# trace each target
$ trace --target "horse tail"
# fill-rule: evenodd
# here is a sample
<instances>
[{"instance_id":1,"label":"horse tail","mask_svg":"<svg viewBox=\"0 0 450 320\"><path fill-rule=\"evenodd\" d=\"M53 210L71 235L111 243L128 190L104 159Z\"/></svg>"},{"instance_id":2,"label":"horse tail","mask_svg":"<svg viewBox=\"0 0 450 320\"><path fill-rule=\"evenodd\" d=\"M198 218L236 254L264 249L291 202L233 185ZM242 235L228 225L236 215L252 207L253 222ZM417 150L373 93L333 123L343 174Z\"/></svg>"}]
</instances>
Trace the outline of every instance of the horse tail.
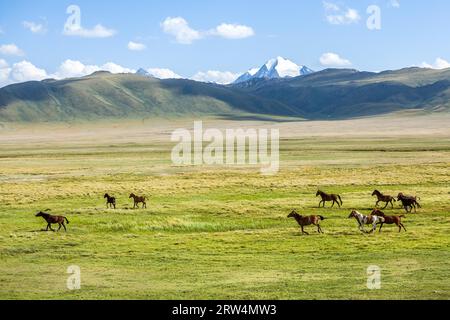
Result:
<instances>
[{"instance_id":1,"label":"horse tail","mask_svg":"<svg viewBox=\"0 0 450 320\"><path fill-rule=\"evenodd\" d=\"M67 224L69 224L69 220L65 217L63 218L66 220Z\"/></svg>"},{"instance_id":2,"label":"horse tail","mask_svg":"<svg viewBox=\"0 0 450 320\"><path fill-rule=\"evenodd\" d=\"M325 220L326 218L320 215L317 216L321 219L319 220Z\"/></svg>"},{"instance_id":3,"label":"horse tail","mask_svg":"<svg viewBox=\"0 0 450 320\"><path fill-rule=\"evenodd\" d=\"M343 202L340 196L341 195L337 195L337 196L339 199L342 207L343 203Z\"/></svg>"}]
</instances>

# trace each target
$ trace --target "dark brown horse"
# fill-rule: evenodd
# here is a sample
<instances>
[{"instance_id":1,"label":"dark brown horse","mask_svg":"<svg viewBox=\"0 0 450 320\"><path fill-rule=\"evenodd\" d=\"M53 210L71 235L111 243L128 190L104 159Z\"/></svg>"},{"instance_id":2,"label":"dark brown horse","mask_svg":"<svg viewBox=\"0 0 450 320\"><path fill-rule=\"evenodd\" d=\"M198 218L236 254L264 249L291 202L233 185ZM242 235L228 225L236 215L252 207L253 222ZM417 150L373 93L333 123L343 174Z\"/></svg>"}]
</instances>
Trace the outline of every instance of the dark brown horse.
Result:
<instances>
[{"instance_id":1,"label":"dark brown horse","mask_svg":"<svg viewBox=\"0 0 450 320\"><path fill-rule=\"evenodd\" d=\"M44 212L41 211L36 214L36 217L42 217L47 223L47 227L45 231L48 231L49 227L51 231L55 231L56 230L52 229L51 224L59 224L58 232L61 228L61 226L63 226L65 231L67 231L65 224L65 220L69 225L69 222L67 218L63 216L54 216Z\"/></svg>"},{"instance_id":2,"label":"dark brown horse","mask_svg":"<svg viewBox=\"0 0 450 320\"><path fill-rule=\"evenodd\" d=\"M391 206L392 210L394 207L393 201L394 202L396 201L395 198L389 195L385 195L380 192L381 191L375 190L374 190L372 194L372 196L377 196L377 201L375 205L377 208L379 202L384 202L387 204L382 208L385 209L388 205L390 202Z\"/></svg>"},{"instance_id":3,"label":"dark brown horse","mask_svg":"<svg viewBox=\"0 0 450 320\"><path fill-rule=\"evenodd\" d=\"M142 196L137 196L133 193L131 193L129 197L129 198L133 198L134 202L133 210L135 208L139 208L138 204L141 203L142 203L142 208L146 208L146 197Z\"/></svg>"},{"instance_id":4,"label":"dark brown horse","mask_svg":"<svg viewBox=\"0 0 450 320\"><path fill-rule=\"evenodd\" d=\"M331 206L332 208L336 202L340 208L343 203L341 197L337 194L328 194L320 190L318 190L316 194L316 197L320 195L321 196L321 200L319 203L319 209L321 205L321 203L323 203L323 207L325 207L325 202L333 202ZM339 202L340 200L340 204Z\"/></svg>"},{"instance_id":5,"label":"dark brown horse","mask_svg":"<svg viewBox=\"0 0 450 320\"><path fill-rule=\"evenodd\" d=\"M320 221L326 219L322 216L318 215L304 216L300 215L294 210L286 217L290 218L294 218L297 222L301 228L302 233L309 235L310 234L305 231L304 230L304 226L313 225L317 226L317 229L318 233L323 233L323 232L320 226Z\"/></svg>"},{"instance_id":6,"label":"dark brown horse","mask_svg":"<svg viewBox=\"0 0 450 320\"><path fill-rule=\"evenodd\" d=\"M404 226L401 221L401 219L405 217L405 215L395 216L387 216L381 211L377 209L374 209L371 214L372 215L374 215L379 216L384 218L384 220L385 221L381 222L381 225L379 229L379 232L381 232L381 230L384 224L396 224L399 229L399 232L401 232L402 227L406 233L406 229Z\"/></svg>"},{"instance_id":7,"label":"dark brown horse","mask_svg":"<svg viewBox=\"0 0 450 320\"><path fill-rule=\"evenodd\" d=\"M106 201L106 207L108 208L112 208L116 209L116 198L112 196L108 196L110 195L106 193L104 196L104 198L108 199Z\"/></svg>"},{"instance_id":8,"label":"dark brown horse","mask_svg":"<svg viewBox=\"0 0 450 320\"><path fill-rule=\"evenodd\" d=\"M414 196L404 195L403 193L399 193L396 200L401 201L402 205L402 207L406 210L407 214L408 212L412 212L413 207L414 208L414 212L418 212L416 210L416 206L421 209L421 205L417 202L418 197ZM409 207L409 211L408 209Z\"/></svg>"}]
</instances>

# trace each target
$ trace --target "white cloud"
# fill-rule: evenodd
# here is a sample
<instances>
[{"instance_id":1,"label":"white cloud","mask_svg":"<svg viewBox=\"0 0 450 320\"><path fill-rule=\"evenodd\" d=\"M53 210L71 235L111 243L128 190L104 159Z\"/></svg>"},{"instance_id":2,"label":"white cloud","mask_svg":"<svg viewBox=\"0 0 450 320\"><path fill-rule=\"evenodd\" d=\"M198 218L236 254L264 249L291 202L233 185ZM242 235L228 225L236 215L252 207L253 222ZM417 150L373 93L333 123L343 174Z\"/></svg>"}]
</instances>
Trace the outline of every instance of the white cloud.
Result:
<instances>
[{"instance_id":1,"label":"white cloud","mask_svg":"<svg viewBox=\"0 0 450 320\"><path fill-rule=\"evenodd\" d=\"M361 17L356 9L349 8L343 9L338 5L334 3L328 2L322 2L326 13L326 19L330 24L339 25L357 23L361 18Z\"/></svg>"},{"instance_id":2,"label":"white cloud","mask_svg":"<svg viewBox=\"0 0 450 320\"><path fill-rule=\"evenodd\" d=\"M254 35L254 30L250 27L243 25L222 23L213 30L211 32L212 35L215 35L229 39L240 39L250 37Z\"/></svg>"},{"instance_id":3,"label":"white cloud","mask_svg":"<svg viewBox=\"0 0 450 320\"><path fill-rule=\"evenodd\" d=\"M400 7L400 3L399 0L390 0L389 5L391 7L398 8Z\"/></svg>"},{"instance_id":4,"label":"white cloud","mask_svg":"<svg viewBox=\"0 0 450 320\"><path fill-rule=\"evenodd\" d=\"M320 58L320 62L322 66L329 67L341 67L350 66L352 63L348 60L340 57L338 54L334 53L324 53Z\"/></svg>"},{"instance_id":5,"label":"white cloud","mask_svg":"<svg viewBox=\"0 0 450 320\"><path fill-rule=\"evenodd\" d=\"M136 71L132 69L121 66L117 64L110 62L108 62L99 67L99 69L104 71L108 71L114 74L125 73L135 73Z\"/></svg>"},{"instance_id":6,"label":"white cloud","mask_svg":"<svg viewBox=\"0 0 450 320\"><path fill-rule=\"evenodd\" d=\"M117 64L110 62L104 64L100 66L94 65L86 65L79 61L76 60L66 59L60 66L56 72L52 76L53 78L60 79L78 77L89 75L97 71L107 71L113 73L134 73L135 71L131 69L123 67Z\"/></svg>"},{"instance_id":7,"label":"white cloud","mask_svg":"<svg viewBox=\"0 0 450 320\"><path fill-rule=\"evenodd\" d=\"M437 58L434 63L435 64L431 64L424 62L422 63L421 67L425 68L436 69L443 69L450 68L450 62L442 58Z\"/></svg>"},{"instance_id":8,"label":"white cloud","mask_svg":"<svg viewBox=\"0 0 450 320\"><path fill-rule=\"evenodd\" d=\"M202 72L198 72L191 78L194 80L204 82L212 82L220 84L227 84L231 83L238 78L240 74L233 73L228 71L222 72L224 71L220 71L210 70L211 71Z\"/></svg>"},{"instance_id":9,"label":"white cloud","mask_svg":"<svg viewBox=\"0 0 450 320\"><path fill-rule=\"evenodd\" d=\"M2 59L0 59L0 87L1 87L8 84L9 82L9 77L11 70L11 69L6 61Z\"/></svg>"},{"instance_id":10,"label":"white cloud","mask_svg":"<svg viewBox=\"0 0 450 320\"><path fill-rule=\"evenodd\" d=\"M0 54L7 55L19 56L23 56L26 54L21 49L14 44L6 44L4 45L0 45Z\"/></svg>"},{"instance_id":11,"label":"white cloud","mask_svg":"<svg viewBox=\"0 0 450 320\"><path fill-rule=\"evenodd\" d=\"M112 62L108 62L100 66L94 65L86 65L79 61L68 59L61 63L57 71L50 75L46 70L38 68L28 61L24 61L17 63L15 63L11 68L6 61L0 58L0 87L10 84L34 80L42 80L48 78L62 79L69 78L86 76L98 71L108 71L115 74L120 73L135 73L135 70L124 67L121 66Z\"/></svg>"},{"instance_id":12,"label":"white cloud","mask_svg":"<svg viewBox=\"0 0 450 320\"><path fill-rule=\"evenodd\" d=\"M26 60L13 64L9 76L10 82L14 83L17 82L22 82L36 80L38 81L47 78L48 76L46 71L35 66Z\"/></svg>"},{"instance_id":13,"label":"white cloud","mask_svg":"<svg viewBox=\"0 0 450 320\"><path fill-rule=\"evenodd\" d=\"M129 50L134 51L141 51L146 49L146 48L145 44L140 43L131 41L130 40L127 46Z\"/></svg>"},{"instance_id":14,"label":"white cloud","mask_svg":"<svg viewBox=\"0 0 450 320\"><path fill-rule=\"evenodd\" d=\"M94 28L90 29L86 29L80 26L75 25L67 26L65 28L63 32L64 35L71 36L77 36L87 38L105 38L113 36L116 34L116 31L105 27L100 24L97 24Z\"/></svg>"},{"instance_id":15,"label":"white cloud","mask_svg":"<svg viewBox=\"0 0 450 320\"><path fill-rule=\"evenodd\" d=\"M325 9L325 10L330 11L339 11L340 9L340 7L336 4L329 2L324 1L323 4L323 5Z\"/></svg>"},{"instance_id":16,"label":"white cloud","mask_svg":"<svg viewBox=\"0 0 450 320\"><path fill-rule=\"evenodd\" d=\"M180 17L168 17L163 21L161 25L164 32L173 36L176 38L176 41L182 44L190 44L194 41L203 38L199 31L192 29L184 18Z\"/></svg>"},{"instance_id":17,"label":"white cloud","mask_svg":"<svg viewBox=\"0 0 450 320\"><path fill-rule=\"evenodd\" d=\"M190 44L194 41L210 36L222 37L228 39L241 39L253 36L255 33L251 27L243 25L223 23L214 28L207 31L201 31L191 28L186 20L181 17L167 17L161 24L163 31L168 34L174 36L177 42L183 44Z\"/></svg>"},{"instance_id":18,"label":"white cloud","mask_svg":"<svg viewBox=\"0 0 450 320\"><path fill-rule=\"evenodd\" d=\"M146 70L146 71L153 76L160 79L177 79L182 78L182 77L173 71L169 69L163 68L150 68Z\"/></svg>"},{"instance_id":19,"label":"white cloud","mask_svg":"<svg viewBox=\"0 0 450 320\"><path fill-rule=\"evenodd\" d=\"M29 30L33 33L38 34L43 34L47 31L43 24L37 23L30 21L23 21L23 23L22 23L25 28Z\"/></svg>"}]
</instances>

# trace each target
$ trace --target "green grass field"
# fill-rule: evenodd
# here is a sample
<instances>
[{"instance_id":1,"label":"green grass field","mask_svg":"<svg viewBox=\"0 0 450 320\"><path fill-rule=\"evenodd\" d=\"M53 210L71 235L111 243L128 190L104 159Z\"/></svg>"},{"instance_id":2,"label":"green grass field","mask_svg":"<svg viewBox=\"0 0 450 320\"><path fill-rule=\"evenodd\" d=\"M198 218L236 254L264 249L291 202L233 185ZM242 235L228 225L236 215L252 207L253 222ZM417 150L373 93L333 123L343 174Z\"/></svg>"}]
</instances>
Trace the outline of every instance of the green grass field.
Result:
<instances>
[{"instance_id":1,"label":"green grass field","mask_svg":"<svg viewBox=\"0 0 450 320\"><path fill-rule=\"evenodd\" d=\"M60 132L41 137L39 129L31 130L28 136L0 131L0 299L450 299L450 135L425 134L365 136L341 135L337 137L309 134L296 135L285 128L302 125L293 123L281 129L280 172L273 176L261 176L259 167L173 166L170 160L171 143L162 135L133 135L131 128L129 134L106 138L94 131L81 131L67 138ZM347 218L352 208L368 214L376 201L370 194L376 188L389 195L401 192L420 195L422 207L417 214L408 214L404 221L407 232L398 233L396 227L385 226L382 233L364 234L358 231L356 221ZM305 214L320 214L328 218L321 223L325 234L319 236L313 227L306 227L311 236L301 236L296 222L285 217L294 208ZM66 215L70 221L67 233L42 232L45 222L33 214L48 207L52 213ZM315 194L318 187L326 191L340 193L344 203L343 209L318 209ZM72 291L66 289L67 269L71 264L81 267L81 289ZM380 291L366 289L368 265L378 265L382 270ZM129 192L149 196L148 210L133 210ZM118 210L106 210L103 198L105 191L118 197ZM386 213L404 214L398 204Z\"/></svg>"}]
</instances>

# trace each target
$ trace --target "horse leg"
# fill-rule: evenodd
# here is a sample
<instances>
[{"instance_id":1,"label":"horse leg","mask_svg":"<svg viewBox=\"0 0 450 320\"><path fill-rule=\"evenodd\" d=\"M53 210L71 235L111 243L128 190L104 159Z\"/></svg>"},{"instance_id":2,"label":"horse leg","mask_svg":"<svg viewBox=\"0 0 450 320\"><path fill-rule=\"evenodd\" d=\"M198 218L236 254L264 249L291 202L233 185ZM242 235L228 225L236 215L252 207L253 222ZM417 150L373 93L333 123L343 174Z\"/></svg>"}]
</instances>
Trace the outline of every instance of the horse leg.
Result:
<instances>
[{"instance_id":1,"label":"horse leg","mask_svg":"<svg viewBox=\"0 0 450 320\"><path fill-rule=\"evenodd\" d=\"M381 230L384 224L385 223L381 223L379 230L379 233L381 233Z\"/></svg>"},{"instance_id":2,"label":"horse leg","mask_svg":"<svg viewBox=\"0 0 450 320\"><path fill-rule=\"evenodd\" d=\"M305 230L304 232L304 228L302 224L301 226L302 234L310 235L309 234L309 232L308 234Z\"/></svg>"},{"instance_id":3,"label":"horse leg","mask_svg":"<svg viewBox=\"0 0 450 320\"><path fill-rule=\"evenodd\" d=\"M317 224L318 232L319 233L323 233L322 229L321 228L319 223Z\"/></svg>"},{"instance_id":4,"label":"horse leg","mask_svg":"<svg viewBox=\"0 0 450 320\"><path fill-rule=\"evenodd\" d=\"M61 228L61 223L57 223L59 224L59 227L57 231L59 232Z\"/></svg>"},{"instance_id":5,"label":"horse leg","mask_svg":"<svg viewBox=\"0 0 450 320\"><path fill-rule=\"evenodd\" d=\"M331 206L332 209L335 203L334 199Z\"/></svg>"},{"instance_id":6,"label":"horse leg","mask_svg":"<svg viewBox=\"0 0 450 320\"><path fill-rule=\"evenodd\" d=\"M391 209L394 209L393 200L390 201L391 205Z\"/></svg>"},{"instance_id":7,"label":"horse leg","mask_svg":"<svg viewBox=\"0 0 450 320\"><path fill-rule=\"evenodd\" d=\"M321 205L321 204L323 200L322 200L319 202L319 206L318 206L320 209Z\"/></svg>"},{"instance_id":8,"label":"horse leg","mask_svg":"<svg viewBox=\"0 0 450 320\"><path fill-rule=\"evenodd\" d=\"M51 228L49 223L48 223L46 228L45 231L48 231L49 227Z\"/></svg>"},{"instance_id":9,"label":"horse leg","mask_svg":"<svg viewBox=\"0 0 450 320\"><path fill-rule=\"evenodd\" d=\"M66 226L65 225L63 221L62 223L63 228L64 227L65 232L67 232Z\"/></svg>"},{"instance_id":10,"label":"horse leg","mask_svg":"<svg viewBox=\"0 0 450 320\"><path fill-rule=\"evenodd\" d=\"M56 231L53 229L52 230L51 224L49 224L50 230L54 232Z\"/></svg>"},{"instance_id":11,"label":"horse leg","mask_svg":"<svg viewBox=\"0 0 450 320\"><path fill-rule=\"evenodd\" d=\"M378 201L380 200L376 201L375 207L378 207L378 205L380 201Z\"/></svg>"},{"instance_id":12,"label":"horse leg","mask_svg":"<svg viewBox=\"0 0 450 320\"><path fill-rule=\"evenodd\" d=\"M406 229L402 223L400 223L400 226L404 228L403 229L405 230L406 233Z\"/></svg>"},{"instance_id":13,"label":"horse leg","mask_svg":"<svg viewBox=\"0 0 450 320\"><path fill-rule=\"evenodd\" d=\"M383 208L383 210L386 209L387 205L388 207L389 202L386 202L386 204Z\"/></svg>"}]
</instances>

